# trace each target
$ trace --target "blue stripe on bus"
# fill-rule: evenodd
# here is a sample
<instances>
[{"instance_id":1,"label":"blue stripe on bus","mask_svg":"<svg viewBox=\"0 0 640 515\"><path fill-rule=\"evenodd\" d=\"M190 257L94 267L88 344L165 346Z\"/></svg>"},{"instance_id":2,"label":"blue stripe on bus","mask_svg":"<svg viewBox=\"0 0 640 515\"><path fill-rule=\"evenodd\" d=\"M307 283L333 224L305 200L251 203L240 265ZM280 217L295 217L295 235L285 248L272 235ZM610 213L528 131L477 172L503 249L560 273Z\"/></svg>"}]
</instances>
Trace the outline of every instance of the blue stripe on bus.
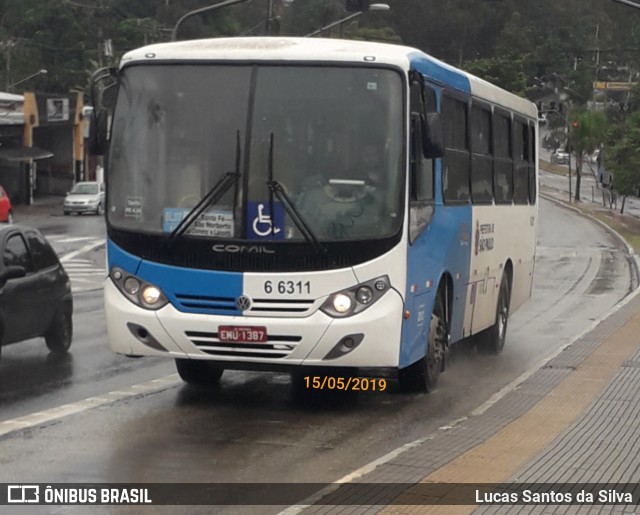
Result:
<instances>
[{"instance_id":1,"label":"blue stripe on bus","mask_svg":"<svg viewBox=\"0 0 640 515\"><path fill-rule=\"evenodd\" d=\"M137 274L138 268L142 259L123 250L108 239L107 244L107 256L108 270L110 270L114 265L129 273L134 275Z\"/></svg>"},{"instance_id":2,"label":"blue stripe on bus","mask_svg":"<svg viewBox=\"0 0 640 515\"><path fill-rule=\"evenodd\" d=\"M403 368L421 359L427 351L427 342L431 316L440 279L448 272L452 277L454 289L452 299L451 341L455 342L463 337L463 329L471 254L472 212L472 205L456 206L436 205L431 223L408 249L407 260L407 277L406 306L413 315L403 322L402 337L399 360L400 367ZM448 268L442 269L443 263L447 264ZM427 281L431 281L431 287L427 287Z\"/></svg>"},{"instance_id":3,"label":"blue stripe on bus","mask_svg":"<svg viewBox=\"0 0 640 515\"><path fill-rule=\"evenodd\" d=\"M470 94L471 90L470 82L467 76L463 72L454 69L420 52L413 52L408 55L411 69L414 69L429 78L465 93Z\"/></svg>"},{"instance_id":4,"label":"blue stripe on bus","mask_svg":"<svg viewBox=\"0 0 640 515\"><path fill-rule=\"evenodd\" d=\"M243 313L235 307L235 300L243 294L243 273L236 273L183 268L141 260L124 251L109 241L109 266L117 266L141 279L159 287L175 308L186 313L238 316ZM133 262L137 259L139 266Z\"/></svg>"}]
</instances>

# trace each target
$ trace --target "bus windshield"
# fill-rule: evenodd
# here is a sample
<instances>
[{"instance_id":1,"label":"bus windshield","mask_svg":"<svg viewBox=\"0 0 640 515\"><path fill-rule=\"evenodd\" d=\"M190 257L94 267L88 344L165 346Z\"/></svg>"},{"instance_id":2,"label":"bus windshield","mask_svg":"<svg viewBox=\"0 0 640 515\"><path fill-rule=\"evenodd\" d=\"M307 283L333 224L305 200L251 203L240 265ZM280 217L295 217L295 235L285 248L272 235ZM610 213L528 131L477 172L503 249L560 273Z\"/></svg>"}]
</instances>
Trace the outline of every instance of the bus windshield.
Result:
<instances>
[{"instance_id":1,"label":"bus windshield","mask_svg":"<svg viewBox=\"0 0 640 515\"><path fill-rule=\"evenodd\" d=\"M109 165L108 221L113 228L169 235L181 221L227 173L239 173L239 179L187 229L185 236L216 239L254 239L304 241L305 237L268 186L277 181L318 240L376 239L395 235L402 227L404 172L404 106L401 74L393 70L369 67L280 65L163 64L131 66L123 70L113 121Z\"/></svg>"}]
</instances>

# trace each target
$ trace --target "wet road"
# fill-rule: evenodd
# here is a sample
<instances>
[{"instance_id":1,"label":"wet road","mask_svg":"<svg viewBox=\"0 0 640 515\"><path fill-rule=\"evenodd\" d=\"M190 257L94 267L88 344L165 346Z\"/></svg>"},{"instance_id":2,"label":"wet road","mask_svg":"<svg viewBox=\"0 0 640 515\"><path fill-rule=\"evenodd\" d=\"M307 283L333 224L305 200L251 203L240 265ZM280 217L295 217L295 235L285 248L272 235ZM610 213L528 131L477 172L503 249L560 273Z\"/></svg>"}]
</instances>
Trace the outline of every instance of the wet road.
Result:
<instances>
[{"instance_id":1,"label":"wet road","mask_svg":"<svg viewBox=\"0 0 640 515\"><path fill-rule=\"evenodd\" d=\"M534 296L510 321L507 345L500 357L479 355L464 347L443 376L439 389L431 394L363 393L351 396L339 391L333 395L294 391L286 375L237 372L225 372L220 389L209 391L191 389L169 376L166 385L154 393L136 393L128 387L174 373L173 363L155 359L133 360L113 355L107 350L100 291L88 292L76 296L75 335L71 356L58 362L48 359L44 343L40 340L5 348L0 363L0 422L116 390L124 393L119 401L0 437L0 482L261 482L265 481L308 482L334 481L386 453L469 413L506 385L584 331L628 292L631 286L628 260L604 231L572 213L542 200ZM193 509L172 507L168 512L154 506L153 512L194 513ZM259 513L276 513L277 507L262 508ZM80 507L63 513L85 513ZM51 513L51 506L41 513Z\"/></svg>"}]
</instances>

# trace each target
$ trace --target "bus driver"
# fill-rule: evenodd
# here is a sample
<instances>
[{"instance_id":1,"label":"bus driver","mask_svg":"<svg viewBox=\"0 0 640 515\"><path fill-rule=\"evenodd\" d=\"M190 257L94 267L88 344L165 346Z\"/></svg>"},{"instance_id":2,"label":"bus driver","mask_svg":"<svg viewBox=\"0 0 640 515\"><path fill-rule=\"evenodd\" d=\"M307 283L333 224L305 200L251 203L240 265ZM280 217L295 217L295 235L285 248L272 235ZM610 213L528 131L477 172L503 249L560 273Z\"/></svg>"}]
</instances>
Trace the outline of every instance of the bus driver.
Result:
<instances>
[{"instance_id":1,"label":"bus driver","mask_svg":"<svg viewBox=\"0 0 640 515\"><path fill-rule=\"evenodd\" d=\"M379 148L371 144L367 144L362 147L361 156L355 169L343 177L317 175L306 184L298 198L297 206L318 237L331 239L375 237L379 233L384 220L385 195L381 188L381 180L383 176L383 161Z\"/></svg>"}]
</instances>

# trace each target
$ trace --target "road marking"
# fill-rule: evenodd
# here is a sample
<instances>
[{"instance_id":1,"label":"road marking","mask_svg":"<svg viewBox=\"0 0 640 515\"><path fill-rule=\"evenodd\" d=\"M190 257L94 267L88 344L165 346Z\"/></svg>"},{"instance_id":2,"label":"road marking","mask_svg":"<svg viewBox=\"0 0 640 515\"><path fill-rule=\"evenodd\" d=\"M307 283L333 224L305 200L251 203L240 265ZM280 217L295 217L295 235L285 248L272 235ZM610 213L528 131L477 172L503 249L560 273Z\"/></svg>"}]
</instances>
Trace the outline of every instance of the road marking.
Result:
<instances>
[{"instance_id":1,"label":"road marking","mask_svg":"<svg viewBox=\"0 0 640 515\"><path fill-rule=\"evenodd\" d=\"M95 240L95 237L88 237L84 236L78 237L71 237L61 234L51 235L46 237L51 241L55 241L57 243L69 243L81 241L86 241Z\"/></svg>"},{"instance_id":2,"label":"road marking","mask_svg":"<svg viewBox=\"0 0 640 515\"><path fill-rule=\"evenodd\" d=\"M138 395L155 393L172 387L182 382L176 373L143 383L134 385L124 389L120 389L72 403L67 404L50 409L33 413L14 419L0 422L0 438L16 431L22 430L49 423L62 418L79 413L131 397Z\"/></svg>"},{"instance_id":3,"label":"road marking","mask_svg":"<svg viewBox=\"0 0 640 515\"><path fill-rule=\"evenodd\" d=\"M102 240L95 241L84 246L61 257L60 258L60 262L64 263L72 259L77 256L90 251L99 246L104 245L106 241L105 239L100 239Z\"/></svg>"}]
</instances>

